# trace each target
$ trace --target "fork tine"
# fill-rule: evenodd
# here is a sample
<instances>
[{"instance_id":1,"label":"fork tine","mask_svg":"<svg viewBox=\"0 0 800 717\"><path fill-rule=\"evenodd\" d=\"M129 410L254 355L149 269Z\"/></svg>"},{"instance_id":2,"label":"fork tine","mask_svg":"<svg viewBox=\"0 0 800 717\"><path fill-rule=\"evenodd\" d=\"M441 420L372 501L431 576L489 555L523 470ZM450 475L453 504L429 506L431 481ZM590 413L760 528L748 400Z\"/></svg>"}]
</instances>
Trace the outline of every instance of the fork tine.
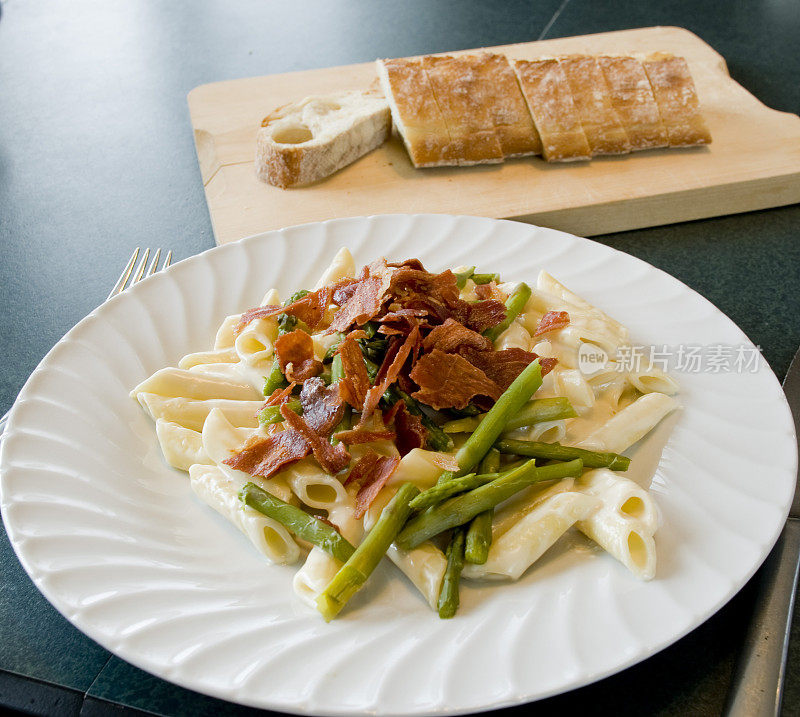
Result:
<instances>
[{"instance_id":1,"label":"fork tine","mask_svg":"<svg viewBox=\"0 0 800 717\"><path fill-rule=\"evenodd\" d=\"M146 268L150 252L150 248L146 248L134 274L133 278L131 282L131 286L141 280L142 277Z\"/></svg>"},{"instance_id":2,"label":"fork tine","mask_svg":"<svg viewBox=\"0 0 800 717\"><path fill-rule=\"evenodd\" d=\"M162 270L165 269L171 265L172 255L172 250L170 249L167 254L166 258L162 267Z\"/></svg>"},{"instance_id":3,"label":"fork tine","mask_svg":"<svg viewBox=\"0 0 800 717\"><path fill-rule=\"evenodd\" d=\"M154 256L147 271L144 275L144 278L147 278L151 276L156 272L158 263L160 258L161 250L159 247L155 252Z\"/></svg>"},{"instance_id":4,"label":"fork tine","mask_svg":"<svg viewBox=\"0 0 800 717\"><path fill-rule=\"evenodd\" d=\"M117 294L123 291L132 271L140 250L137 246L133 252L125 268L108 296L106 300L110 299Z\"/></svg>"}]
</instances>

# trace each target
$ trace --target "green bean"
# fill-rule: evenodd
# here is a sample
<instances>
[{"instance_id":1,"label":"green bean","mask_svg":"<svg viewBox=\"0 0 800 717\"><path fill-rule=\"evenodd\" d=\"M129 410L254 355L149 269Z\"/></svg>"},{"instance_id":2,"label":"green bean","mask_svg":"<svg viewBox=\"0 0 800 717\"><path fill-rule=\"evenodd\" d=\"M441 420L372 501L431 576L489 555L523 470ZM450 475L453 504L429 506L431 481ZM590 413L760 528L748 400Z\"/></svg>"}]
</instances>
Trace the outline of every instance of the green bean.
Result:
<instances>
[{"instance_id":1,"label":"green bean","mask_svg":"<svg viewBox=\"0 0 800 717\"><path fill-rule=\"evenodd\" d=\"M343 362L340 354L338 352L333 358L331 366L331 383L334 384L339 382L344 376Z\"/></svg>"},{"instance_id":2,"label":"green bean","mask_svg":"<svg viewBox=\"0 0 800 717\"><path fill-rule=\"evenodd\" d=\"M346 430L350 427L351 411L349 406L345 404L345 412L341 419L332 432L329 440L332 445L336 445L340 442L335 436L336 432ZM331 366L331 384L337 383L343 378L344 374L343 365L341 355L337 353L334 357Z\"/></svg>"},{"instance_id":3,"label":"green bean","mask_svg":"<svg viewBox=\"0 0 800 717\"><path fill-rule=\"evenodd\" d=\"M523 310L532 293L530 287L523 282L519 284L509 296L505 302L506 312L506 316L504 320L496 326L485 331L484 335L492 341L496 340L511 324Z\"/></svg>"},{"instance_id":4,"label":"green bean","mask_svg":"<svg viewBox=\"0 0 800 717\"><path fill-rule=\"evenodd\" d=\"M541 368L537 358L525 368L485 415L483 420L455 455L460 470L455 472L454 478L467 474L480 462L500 435L510 417L515 415L541 385L542 379Z\"/></svg>"},{"instance_id":5,"label":"green bean","mask_svg":"<svg viewBox=\"0 0 800 717\"><path fill-rule=\"evenodd\" d=\"M446 530L464 524L480 513L492 508L528 486L539 482L579 475L583 467L582 461L577 460L540 467L535 467L535 461L531 460L519 468L503 474L492 482L451 499L417 515L408 522L397 537L396 543L401 549L408 550L416 547L426 540Z\"/></svg>"},{"instance_id":6,"label":"green bean","mask_svg":"<svg viewBox=\"0 0 800 717\"><path fill-rule=\"evenodd\" d=\"M462 289L465 287L467 280L473 276L475 270L475 266L473 266L468 268L464 271L455 273L458 288Z\"/></svg>"},{"instance_id":7,"label":"green bean","mask_svg":"<svg viewBox=\"0 0 800 717\"><path fill-rule=\"evenodd\" d=\"M275 390L285 387L287 384L279 363L273 352L273 362L269 373L265 379L263 391L265 396L270 396ZM288 314L280 314L278 320L278 336L291 332L297 328L298 321L295 317ZM308 290L303 289L292 295L282 306L286 307L303 298L309 293Z\"/></svg>"},{"instance_id":8,"label":"green bean","mask_svg":"<svg viewBox=\"0 0 800 717\"><path fill-rule=\"evenodd\" d=\"M261 426L266 426L285 421L280 412L281 405L266 406L260 410L257 417ZM290 398L287 402L288 407L293 411L299 415L303 414L302 406L299 399L295 398Z\"/></svg>"},{"instance_id":9,"label":"green bean","mask_svg":"<svg viewBox=\"0 0 800 717\"><path fill-rule=\"evenodd\" d=\"M336 337L334 341L327 350L323 358L323 361L328 361L334 358L337 353L340 346L346 335L337 332L332 336Z\"/></svg>"},{"instance_id":10,"label":"green bean","mask_svg":"<svg viewBox=\"0 0 800 717\"><path fill-rule=\"evenodd\" d=\"M473 473L437 484L423 491L411 502L412 510L419 511L425 510L459 493L465 492L489 483L500 475L498 471L490 474L477 474Z\"/></svg>"},{"instance_id":11,"label":"green bean","mask_svg":"<svg viewBox=\"0 0 800 717\"><path fill-rule=\"evenodd\" d=\"M285 502L260 488L253 483L246 483L240 491L240 498L243 503L280 523L300 538L318 546L343 563L353 555L355 548L334 528L302 510Z\"/></svg>"},{"instance_id":12,"label":"green bean","mask_svg":"<svg viewBox=\"0 0 800 717\"><path fill-rule=\"evenodd\" d=\"M483 564L487 562L492 540L492 524L495 510L491 509L478 514L473 518L469 525L466 538L465 557L466 561L473 564Z\"/></svg>"},{"instance_id":13,"label":"green bean","mask_svg":"<svg viewBox=\"0 0 800 717\"><path fill-rule=\"evenodd\" d=\"M558 443L553 444L535 441L527 441L504 439L497 442L496 447L503 453L538 458L547 460L568 461L576 459L581 459L586 467L595 468L607 468L617 471L626 471L631 463L629 458L616 453L591 451L573 447L563 446Z\"/></svg>"},{"instance_id":14,"label":"green bean","mask_svg":"<svg viewBox=\"0 0 800 717\"><path fill-rule=\"evenodd\" d=\"M462 527L454 529L446 551L447 563L440 590L438 602L438 613L440 618L444 619L453 618L459 606L459 587L460 577L464 564L465 532Z\"/></svg>"},{"instance_id":15,"label":"green bean","mask_svg":"<svg viewBox=\"0 0 800 717\"><path fill-rule=\"evenodd\" d=\"M411 513L410 502L420 492L412 483L404 483L381 513L379 519L344 565L339 570L325 589L317 598L316 603L318 609L327 622L333 619L341 610L350 598L360 589L377 566Z\"/></svg>"},{"instance_id":16,"label":"green bean","mask_svg":"<svg viewBox=\"0 0 800 717\"><path fill-rule=\"evenodd\" d=\"M489 551L492 541L492 525L494 510L490 509L479 514L471 521L467 530L465 549L465 561L475 564L483 564L487 561ZM500 469L500 452L493 448L489 451L480 464L480 472L484 474L491 473L497 473Z\"/></svg>"},{"instance_id":17,"label":"green bean","mask_svg":"<svg viewBox=\"0 0 800 717\"><path fill-rule=\"evenodd\" d=\"M551 421L576 417L577 415L567 398L555 398L533 399L505 424L504 431L508 431L546 421ZM473 432L482 420L484 416L477 416L458 419L444 424L441 428L446 433L466 433Z\"/></svg>"},{"instance_id":18,"label":"green bean","mask_svg":"<svg viewBox=\"0 0 800 717\"><path fill-rule=\"evenodd\" d=\"M487 284L492 281L499 282L500 278L498 273L473 273L472 277L471 277L476 285Z\"/></svg>"}]
</instances>

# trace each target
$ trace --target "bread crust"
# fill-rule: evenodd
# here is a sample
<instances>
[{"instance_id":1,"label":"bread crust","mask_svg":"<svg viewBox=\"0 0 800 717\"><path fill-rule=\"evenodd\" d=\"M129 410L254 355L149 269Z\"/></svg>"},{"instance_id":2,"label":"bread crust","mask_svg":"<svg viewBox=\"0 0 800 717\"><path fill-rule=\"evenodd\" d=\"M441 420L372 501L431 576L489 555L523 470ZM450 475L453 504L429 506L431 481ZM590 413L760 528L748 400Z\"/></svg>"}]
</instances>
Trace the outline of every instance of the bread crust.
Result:
<instances>
[{"instance_id":1,"label":"bread crust","mask_svg":"<svg viewBox=\"0 0 800 717\"><path fill-rule=\"evenodd\" d=\"M278 108L264 119L257 135L255 165L257 177L266 183L283 188L306 185L327 177L383 143L389 135L391 124L389 108L385 98L373 92L348 92L322 97L310 97Z\"/></svg>"},{"instance_id":2,"label":"bread crust","mask_svg":"<svg viewBox=\"0 0 800 717\"><path fill-rule=\"evenodd\" d=\"M631 151L631 146L627 135L611 103L605 79L594 56L578 55L558 57L570 88L574 104L593 156L612 154L624 154Z\"/></svg>"},{"instance_id":3,"label":"bread crust","mask_svg":"<svg viewBox=\"0 0 800 717\"><path fill-rule=\"evenodd\" d=\"M706 144L711 143L711 135L703 118L695 87L687 64L684 58L665 53L655 53L644 58L642 63L646 73L659 109L660 115L668 133L669 147L679 147Z\"/></svg>"},{"instance_id":4,"label":"bread crust","mask_svg":"<svg viewBox=\"0 0 800 717\"><path fill-rule=\"evenodd\" d=\"M643 150L668 146L669 142L667 132L661 118L655 98L645 71L640 61L633 57L625 56L601 56L596 59L605 78L609 93L609 98L626 132L633 151Z\"/></svg>"},{"instance_id":5,"label":"bread crust","mask_svg":"<svg viewBox=\"0 0 800 717\"><path fill-rule=\"evenodd\" d=\"M572 161L590 159L591 152L563 70L556 59L549 58L534 61L518 60L514 61L514 69L531 115L542 141L544 158L548 161Z\"/></svg>"}]
</instances>

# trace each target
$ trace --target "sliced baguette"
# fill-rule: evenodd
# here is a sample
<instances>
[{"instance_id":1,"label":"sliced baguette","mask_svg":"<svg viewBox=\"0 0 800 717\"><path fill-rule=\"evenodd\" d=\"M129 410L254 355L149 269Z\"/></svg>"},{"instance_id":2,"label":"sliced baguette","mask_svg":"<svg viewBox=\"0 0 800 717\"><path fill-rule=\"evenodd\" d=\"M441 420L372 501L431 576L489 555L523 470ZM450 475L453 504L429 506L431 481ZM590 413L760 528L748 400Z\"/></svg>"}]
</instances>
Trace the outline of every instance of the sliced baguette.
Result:
<instances>
[{"instance_id":1,"label":"sliced baguette","mask_svg":"<svg viewBox=\"0 0 800 717\"><path fill-rule=\"evenodd\" d=\"M419 60L401 58L397 59L376 60L376 68L382 89L389 102L394 125L403 140L413 164L416 168L429 167L454 166L458 164L458 152L452 141L445 119L439 107L427 74Z\"/></svg>"},{"instance_id":2,"label":"sliced baguette","mask_svg":"<svg viewBox=\"0 0 800 717\"><path fill-rule=\"evenodd\" d=\"M558 58L566 77L572 94L572 98L593 156L605 154L623 154L631 151L631 144L619 118L611 103L609 90L602 72L595 57L584 55L571 55Z\"/></svg>"},{"instance_id":3,"label":"sliced baguette","mask_svg":"<svg viewBox=\"0 0 800 717\"><path fill-rule=\"evenodd\" d=\"M475 58L444 56L424 56L422 60L422 65L430 83L438 106L445 120L451 140L456 151L458 166L466 166L488 163L499 163L503 161L503 151L495 129L491 110L493 102L486 83L480 78L471 65Z\"/></svg>"},{"instance_id":4,"label":"sliced baguette","mask_svg":"<svg viewBox=\"0 0 800 717\"><path fill-rule=\"evenodd\" d=\"M563 70L556 58L545 58L536 61L515 60L514 67L531 116L540 136L543 147L543 156L548 161L577 161L591 158L591 151L574 104L570 88Z\"/></svg>"},{"instance_id":5,"label":"sliced baguette","mask_svg":"<svg viewBox=\"0 0 800 717\"><path fill-rule=\"evenodd\" d=\"M327 177L380 145L387 139L391 126L391 117L388 102L377 92L350 91L321 96L308 97L299 102L288 104L276 110L264 119L258 133L255 165L258 178L272 185L284 188L309 184Z\"/></svg>"},{"instance_id":6,"label":"sliced baguette","mask_svg":"<svg viewBox=\"0 0 800 717\"><path fill-rule=\"evenodd\" d=\"M657 104L644 68L639 60L626 56L599 56L597 60L605 78L609 91L609 98L627 134L633 151L664 147L668 146L668 135L660 116Z\"/></svg>"},{"instance_id":7,"label":"sliced baguette","mask_svg":"<svg viewBox=\"0 0 800 717\"><path fill-rule=\"evenodd\" d=\"M670 147L680 147L707 144L711 143L711 136L702 114L694 83L685 59L666 53L654 53L644 58L642 63L649 81L663 122L666 128Z\"/></svg>"}]
</instances>

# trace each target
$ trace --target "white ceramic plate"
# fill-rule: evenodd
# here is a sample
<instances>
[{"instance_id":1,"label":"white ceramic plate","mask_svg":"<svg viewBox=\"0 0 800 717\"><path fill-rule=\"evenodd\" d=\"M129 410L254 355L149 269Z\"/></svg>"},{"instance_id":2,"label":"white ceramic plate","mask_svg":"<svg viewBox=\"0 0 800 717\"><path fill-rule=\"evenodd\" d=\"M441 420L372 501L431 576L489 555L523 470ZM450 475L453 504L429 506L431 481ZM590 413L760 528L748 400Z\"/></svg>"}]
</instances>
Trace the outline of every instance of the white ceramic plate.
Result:
<instances>
[{"instance_id":1,"label":"white ceramic plate","mask_svg":"<svg viewBox=\"0 0 800 717\"><path fill-rule=\"evenodd\" d=\"M467 264L533 282L541 267L630 327L633 340L645 344L750 345L740 330L715 307L675 279L641 261L588 240L519 223L470 217L396 215L336 220L275 231L212 250L171 267L100 307L57 344L26 383L10 419L0 461L3 518L15 551L39 590L77 627L123 659L177 684L236 702L288 712L342 715L365 711L382 715L470 712L545 697L594 681L648 657L699 625L735 594L765 558L783 524L794 485L796 452L790 412L774 375L760 356L756 373L679 373L684 408L634 452L634 466L654 474L652 487L664 521L657 537L659 564L656 580L642 584L606 554L562 541L516 584L465 588L456 619L438 620L393 565L383 565L340 618L328 625L294 598L290 584L295 568L269 567L244 538L192 495L186 476L163 465L151 421L128 395L130 388L161 366L174 365L183 354L210 346L221 318L256 304L270 285L284 293L312 284L340 246L350 246L359 264L383 255L397 259L418 256L430 270Z\"/></svg>"}]
</instances>

